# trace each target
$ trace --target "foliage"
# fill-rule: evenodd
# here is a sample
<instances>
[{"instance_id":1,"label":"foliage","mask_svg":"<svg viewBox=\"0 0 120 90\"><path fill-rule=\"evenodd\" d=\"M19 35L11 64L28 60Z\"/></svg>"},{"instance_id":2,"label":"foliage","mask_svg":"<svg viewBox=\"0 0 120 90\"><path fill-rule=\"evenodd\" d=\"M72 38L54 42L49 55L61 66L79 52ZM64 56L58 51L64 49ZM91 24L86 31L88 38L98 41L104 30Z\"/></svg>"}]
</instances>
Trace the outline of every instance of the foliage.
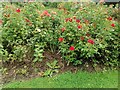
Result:
<instances>
[{"instance_id":1,"label":"foliage","mask_svg":"<svg viewBox=\"0 0 120 90\"><path fill-rule=\"evenodd\" d=\"M52 2L48 1L50 2L43 2L43 5L46 7L57 8L57 7L59 3L60 2Z\"/></svg>"},{"instance_id":2,"label":"foliage","mask_svg":"<svg viewBox=\"0 0 120 90\"><path fill-rule=\"evenodd\" d=\"M22 62L27 56L27 54L30 50L34 57L33 60L34 63L40 61L42 61L43 57L43 52L46 50L50 50L53 52L60 52L61 56L65 60L69 63L73 63L75 65L83 64L86 62L90 62L94 64L103 64L107 66L118 66L119 48L119 37L120 37L119 33L118 24L114 17L112 17L113 13L113 11L117 8L113 8L93 3L88 4L84 5L81 7L80 3L57 3L55 7L50 8L46 7L41 3L26 3L21 8L21 3L20 5L16 4L3 3L3 8L2 29L1 35L2 41L2 45L0 45L0 49L1 49L0 53L2 57L3 62L11 62L18 61Z\"/></svg>"},{"instance_id":3,"label":"foliage","mask_svg":"<svg viewBox=\"0 0 120 90\"><path fill-rule=\"evenodd\" d=\"M56 19L54 23L52 20L52 16L50 17L45 14L49 12L40 9L44 9L44 7L39 5L42 3L36 3L30 4L29 2L26 6L19 8L13 5L4 5L3 10L4 8L3 15L3 21L4 21L2 25L2 45L3 49L2 51L3 61L8 61L13 60L11 61L17 60L22 61L26 55L29 49L31 49L32 52L34 52L34 58L33 62L40 61L42 61L42 55L44 48L46 44L46 43L49 44L47 41L49 41L50 39L44 38L47 37L49 33L55 34L54 33L52 30L56 27L57 23L55 23L58 20ZM53 38L52 39L51 37L51 41L53 41ZM50 32L47 31L50 29ZM51 19L51 22L48 21L50 21ZM40 10L38 10L39 8ZM49 13L48 15L50 15ZM41 13L43 14L40 14ZM48 27L49 26L51 27Z\"/></svg>"},{"instance_id":4,"label":"foliage","mask_svg":"<svg viewBox=\"0 0 120 90\"><path fill-rule=\"evenodd\" d=\"M97 6L93 3L94 4L89 4L87 7L85 6L81 8L73 15L66 15L63 21L61 21L61 28L65 28L64 32L61 31L59 35L64 39L64 40L60 42L60 46L59 48L62 54L63 54L63 58L69 62L73 62L73 64L77 65L87 61L92 63L95 64L103 64L107 66L118 66L119 48L119 30L118 23L119 22L115 21L114 17L111 17L112 13L112 11L110 7L103 6L98 4ZM70 48L73 47L73 49Z\"/></svg>"},{"instance_id":5,"label":"foliage","mask_svg":"<svg viewBox=\"0 0 120 90\"><path fill-rule=\"evenodd\" d=\"M50 76L51 77L54 73L58 73L59 71L57 70L61 67L57 65L59 63L57 62L59 61L55 60L51 63L48 62L46 63L49 68L45 71L44 76Z\"/></svg>"}]
</instances>

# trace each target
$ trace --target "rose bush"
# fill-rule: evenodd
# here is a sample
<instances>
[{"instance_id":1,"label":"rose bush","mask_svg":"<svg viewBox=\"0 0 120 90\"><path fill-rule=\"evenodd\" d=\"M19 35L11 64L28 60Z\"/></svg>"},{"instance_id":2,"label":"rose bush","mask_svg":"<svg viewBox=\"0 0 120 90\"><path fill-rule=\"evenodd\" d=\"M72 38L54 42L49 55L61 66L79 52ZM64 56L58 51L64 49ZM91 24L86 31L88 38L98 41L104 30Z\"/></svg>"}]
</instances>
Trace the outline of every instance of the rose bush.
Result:
<instances>
[{"instance_id":1,"label":"rose bush","mask_svg":"<svg viewBox=\"0 0 120 90\"><path fill-rule=\"evenodd\" d=\"M2 35L3 57L3 61L7 61L6 60L10 61L10 60L14 61L15 60L19 60L21 61L28 56L25 55L28 54L29 51L33 52L33 56L32 56L34 60L33 60L34 62L39 61L41 61L43 56L42 55L42 54L46 45L47 48L46 44L51 44L47 47L52 46L52 44L48 42L52 41L53 43L54 38L51 37L47 38L46 37L53 35L54 35L55 32L53 31L56 26L59 25L58 18L53 16L57 15L52 11L50 12L46 10L43 9L45 9L44 6L39 6L42 4L40 3L29 3L22 7L18 7L15 5L4 5L3 9L3 18L2 31Z\"/></svg>"},{"instance_id":2,"label":"rose bush","mask_svg":"<svg viewBox=\"0 0 120 90\"><path fill-rule=\"evenodd\" d=\"M81 5L80 4L70 3L60 3L57 8L47 8L43 5L40 3L26 3L24 7L17 6L16 4L11 5L7 3L3 5L3 18L0 22L2 23L2 39L1 52L3 59L4 62L8 61L9 62L20 61L24 61L24 59L28 56L32 58L33 62L42 61L43 57L43 55L42 55L45 50L49 50L53 52L57 52L61 54L62 58L68 62L69 65L69 63L73 63L74 65L83 64L86 62L90 62L95 65L98 64L103 64L107 66L118 66L119 48L119 37L120 37L119 33L118 24L112 16L112 12L113 8L110 8L102 5L89 4L86 6L81 7ZM76 5L76 8L74 8L74 5ZM72 5L73 9L70 9ZM28 54L31 53L33 54Z\"/></svg>"},{"instance_id":3,"label":"rose bush","mask_svg":"<svg viewBox=\"0 0 120 90\"><path fill-rule=\"evenodd\" d=\"M119 34L118 23L112 15L113 8L108 7L101 5L97 5L93 3L94 4L88 4L88 6L83 6L82 8L78 9L75 14L67 14L62 23L60 27L63 28L64 28L64 32L61 32L59 36L64 38L64 41L60 43L60 47L59 48L62 53L65 60L68 60L68 64L69 62L73 62L76 65L81 64L84 62L90 62L95 65L98 64L103 64L109 66L118 66L119 48ZM71 45L73 49L71 49Z\"/></svg>"}]
</instances>

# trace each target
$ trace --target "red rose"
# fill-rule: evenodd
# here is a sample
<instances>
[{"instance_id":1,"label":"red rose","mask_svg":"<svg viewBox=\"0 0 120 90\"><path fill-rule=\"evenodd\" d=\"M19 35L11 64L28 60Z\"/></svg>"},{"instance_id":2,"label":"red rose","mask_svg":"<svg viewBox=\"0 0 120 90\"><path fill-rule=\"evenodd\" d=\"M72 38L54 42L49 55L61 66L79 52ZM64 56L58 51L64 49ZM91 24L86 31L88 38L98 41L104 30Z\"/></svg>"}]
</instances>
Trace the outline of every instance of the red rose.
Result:
<instances>
[{"instance_id":1,"label":"red rose","mask_svg":"<svg viewBox=\"0 0 120 90\"><path fill-rule=\"evenodd\" d=\"M82 27L82 25L78 25L78 29L81 29Z\"/></svg>"},{"instance_id":2,"label":"red rose","mask_svg":"<svg viewBox=\"0 0 120 90\"><path fill-rule=\"evenodd\" d=\"M16 11L18 13L22 12L21 11L21 10L17 8Z\"/></svg>"},{"instance_id":3,"label":"red rose","mask_svg":"<svg viewBox=\"0 0 120 90\"><path fill-rule=\"evenodd\" d=\"M83 35L82 37L81 35L80 40L82 40L83 42L84 38Z\"/></svg>"},{"instance_id":4,"label":"red rose","mask_svg":"<svg viewBox=\"0 0 120 90\"><path fill-rule=\"evenodd\" d=\"M87 24L89 24L89 21L85 19L84 18L84 22Z\"/></svg>"},{"instance_id":5,"label":"red rose","mask_svg":"<svg viewBox=\"0 0 120 90\"><path fill-rule=\"evenodd\" d=\"M1 21L0 19L0 26L3 22L2 19Z\"/></svg>"},{"instance_id":6,"label":"red rose","mask_svg":"<svg viewBox=\"0 0 120 90\"><path fill-rule=\"evenodd\" d=\"M68 49L71 51L75 50L75 48L76 47L72 46Z\"/></svg>"},{"instance_id":7,"label":"red rose","mask_svg":"<svg viewBox=\"0 0 120 90\"><path fill-rule=\"evenodd\" d=\"M80 23L80 20L78 19L75 21L78 23Z\"/></svg>"},{"instance_id":8,"label":"red rose","mask_svg":"<svg viewBox=\"0 0 120 90\"><path fill-rule=\"evenodd\" d=\"M50 17L51 16L46 9L45 11L42 11L44 12L40 15L42 16L46 16Z\"/></svg>"},{"instance_id":9,"label":"red rose","mask_svg":"<svg viewBox=\"0 0 120 90\"><path fill-rule=\"evenodd\" d=\"M30 22L30 20L26 18L25 20L26 22Z\"/></svg>"},{"instance_id":10,"label":"red rose","mask_svg":"<svg viewBox=\"0 0 120 90\"><path fill-rule=\"evenodd\" d=\"M88 43L93 44L94 44L94 42L91 38L90 40L89 38Z\"/></svg>"},{"instance_id":11,"label":"red rose","mask_svg":"<svg viewBox=\"0 0 120 90\"><path fill-rule=\"evenodd\" d=\"M72 18L69 18L69 21L72 22Z\"/></svg>"},{"instance_id":12,"label":"red rose","mask_svg":"<svg viewBox=\"0 0 120 90\"><path fill-rule=\"evenodd\" d=\"M112 17L109 17L106 19L111 20L112 20Z\"/></svg>"},{"instance_id":13,"label":"red rose","mask_svg":"<svg viewBox=\"0 0 120 90\"><path fill-rule=\"evenodd\" d=\"M32 26L32 23L30 23L29 26Z\"/></svg>"},{"instance_id":14,"label":"red rose","mask_svg":"<svg viewBox=\"0 0 120 90\"><path fill-rule=\"evenodd\" d=\"M10 14L8 14L7 17L10 17Z\"/></svg>"},{"instance_id":15,"label":"red rose","mask_svg":"<svg viewBox=\"0 0 120 90\"><path fill-rule=\"evenodd\" d=\"M115 24L111 24L112 27L115 27Z\"/></svg>"},{"instance_id":16,"label":"red rose","mask_svg":"<svg viewBox=\"0 0 120 90\"><path fill-rule=\"evenodd\" d=\"M57 39L60 41L58 42L61 42L65 39L61 37Z\"/></svg>"},{"instance_id":17,"label":"red rose","mask_svg":"<svg viewBox=\"0 0 120 90\"><path fill-rule=\"evenodd\" d=\"M46 10L42 13L46 15L47 13L48 15L48 11Z\"/></svg>"},{"instance_id":18,"label":"red rose","mask_svg":"<svg viewBox=\"0 0 120 90\"><path fill-rule=\"evenodd\" d=\"M48 12L48 14L45 15L49 17L51 16Z\"/></svg>"},{"instance_id":19,"label":"red rose","mask_svg":"<svg viewBox=\"0 0 120 90\"><path fill-rule=\"evenodd\" d=\"M5 8L9 8L9 6L5 6Z\"/></svg>"},{"instance_id":20,"label":"red rose","mask_svg":"<svg viewBox=\"0 0 120 90\"><path fill-rule=\"evenodd\" d=\"M88 33L85 35L88 37L91 35Z\"/></svg>"},{"instance_id":21,"label":"red rose","mask_svg":"<svg viewBox=\"0 0 120 90\"><path fill-rule=\"evenodd\" d=\"M68 22L69 21L69 17L68 19L67 17L65 21Z\"/></svg>"},{"instance_id":22,"label":"red rose","mask_svg":"<svg viewBox=\"0 0 120 90\"><path fill-rule=\"evenodd\" d=\"M61 29L63 33L65 31L65 27L64 27Z\"/></svg>"},{"instance_id":23,"label":"red rose","mask_svg":"<svg viewBox=\"0 0 120 90\"><path fill-rule=\"evenodd\" d=\"M6 15L8 14L4 14L5 17L10 17L10 14Z\"/></svg>"},{"instance_id":24,"label":"red rose","mask_svg":"<svg viewBox=\"0 0 120 90\"><path fill-rule=\"evenodd\" d=\"M73 16L73 19L76 19L76 16Z\"/></svg>"},{"instance_id":25,"label":"red rose","mask_svg":"<svg viewBox=\"0 0 120 90\"><path fill-rule=\"evenodd\" d=\"M66 18L66 20L64 21L69 22L67 21L72 22L72 18Z\"/></svg>"}]
</instances>

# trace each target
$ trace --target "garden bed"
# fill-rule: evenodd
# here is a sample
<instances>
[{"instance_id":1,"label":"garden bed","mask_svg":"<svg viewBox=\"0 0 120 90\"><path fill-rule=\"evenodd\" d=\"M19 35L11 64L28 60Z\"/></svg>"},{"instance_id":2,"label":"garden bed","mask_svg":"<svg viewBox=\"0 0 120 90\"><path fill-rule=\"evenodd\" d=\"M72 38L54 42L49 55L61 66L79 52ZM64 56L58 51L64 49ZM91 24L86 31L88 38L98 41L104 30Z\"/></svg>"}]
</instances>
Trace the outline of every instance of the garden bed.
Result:
<instances>
[{"instance_id":1,"label":"garden bed","mask_svg":"<svg viewBox=\"0 0 120 90\"><path fill-rule=\"evenodd\" d=\"M8 3L3 3L3 17L0 23L2 25L2 29L1 33L2 41L0 52L2 56L2 68L1 70L3 74L3 82L5 83L9 82L13 80L27 79L37 77L51 77L58 74L68 71L75 73L80 70L84 71L93 72L98 72L103 71L107 69L118 69L119 46L119 36L120 38L119 31L119 26L117 21L118 13L114 13L119 9L116 8L108 7L101 4L87 3L81 7L80 3L53 3L42 3L13 3L12 5Z\"/></svg>"},{"instance_id":2,"label":"garden bed","mask_svg":"<svg viewBox=\"0 0 120 90\"><path fill-rule=\"evenodd\" d=\"M104 65L99 65L95 67L93 67L93 65L89 62L85 62L83 63L85 64L76 66L71 63L70 65L67 65L67 62L63 60L62 59L60 55L56 53L51 53L50 51L46 51L45 53L44 51L44 57L45 57L42 62L37 62L34 64L30 61L28 59L28 63L27 61L25 62L15 62L11 64L9 63L2 64L4 65L2 66L8 70L4 72L7 72L2 75L3 77L2 76L3 80L3 83L7 83L13 80L20 80L33 78L40 77L45 77L44 74L44 72L47 70L48 66L44 63L51 62L51 63L55 61L53 60L57 60L58 61L57 65L60 66L59 71L58 73L53 74L53 76L57 74L64 73L70 71L73 73L75 73L80 70L81 71L86 71L91 73L96 72L100 72L104 70Z\"/></svg>"}]
</instances>

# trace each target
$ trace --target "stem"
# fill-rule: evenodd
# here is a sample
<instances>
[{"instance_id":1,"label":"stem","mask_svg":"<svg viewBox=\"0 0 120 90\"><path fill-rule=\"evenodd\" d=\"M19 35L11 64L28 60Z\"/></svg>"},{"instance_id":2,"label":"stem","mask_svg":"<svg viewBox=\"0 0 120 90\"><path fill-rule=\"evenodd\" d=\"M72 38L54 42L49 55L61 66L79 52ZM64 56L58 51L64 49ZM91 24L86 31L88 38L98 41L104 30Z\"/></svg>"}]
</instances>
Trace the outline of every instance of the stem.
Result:
<instances>
[{"instance_id":1,"label":"stem","mask_svg":"<svg viewBox=\"0 0 120 90\"><path fill-rule=\"evenodd\" d=\"M50 49L53 54L53 51L51 43L50 44Z\"/></svg>"}]
</instances>

